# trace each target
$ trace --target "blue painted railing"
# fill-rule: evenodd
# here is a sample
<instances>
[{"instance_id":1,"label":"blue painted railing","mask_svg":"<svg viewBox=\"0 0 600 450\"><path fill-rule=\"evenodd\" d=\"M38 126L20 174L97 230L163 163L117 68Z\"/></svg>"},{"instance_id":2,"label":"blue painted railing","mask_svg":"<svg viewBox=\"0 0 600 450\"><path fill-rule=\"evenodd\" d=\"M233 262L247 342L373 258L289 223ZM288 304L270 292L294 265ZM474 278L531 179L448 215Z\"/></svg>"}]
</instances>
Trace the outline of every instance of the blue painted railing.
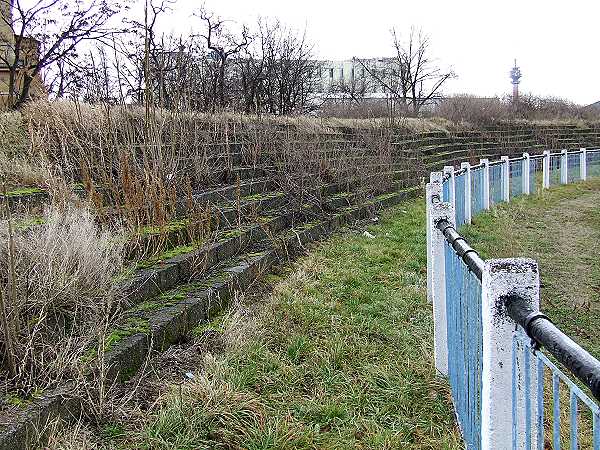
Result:
<instances>
[{"instance_id":1,"label":"blue painted railing","mask_svg":"<svg viewBox=\"0 0 600 450\"><path fill-rule=\"evenodd\" d=\"M482 322L480 302L481 296L481 281L470 272L461 259L456 257L453 249L446 243L445 255L448 350L448 375L454 398L454 403L458 420L467 449L478 449L477 443L481 441L481 416L476 412L480 411L482 360L482 341L481 326Z\"/></svg>"},{"instance_id":2,"label":"blue painted railing","mask_svg":"<svg viewBox=\"0 0 600 450\"><path fill-rule=\"evenodd\" d=\"M512 397L512 436L506 436L507 448L546 449L549 442L552 449L569 448L590 448L600 450L600 410L598 403L552 361L543 350L534 350L524 330L516 325L512 346L512 386L507 391ZM446 242L443 255L444 301L446 327L447 371L457 419L467 449L483 449L484 435L491 430L482 429L483 355L482 281L467 266L457 249ZM456 228L471 221L471 215L475 215L492 205L526 194L532 194L554 185L570 183L600 175L600 149L582 151L542 154L491 162L483 161L477 165L464 165L459 169L447 168L441 184L440 201L451 204Z\"/></svg>"}]
</instances>

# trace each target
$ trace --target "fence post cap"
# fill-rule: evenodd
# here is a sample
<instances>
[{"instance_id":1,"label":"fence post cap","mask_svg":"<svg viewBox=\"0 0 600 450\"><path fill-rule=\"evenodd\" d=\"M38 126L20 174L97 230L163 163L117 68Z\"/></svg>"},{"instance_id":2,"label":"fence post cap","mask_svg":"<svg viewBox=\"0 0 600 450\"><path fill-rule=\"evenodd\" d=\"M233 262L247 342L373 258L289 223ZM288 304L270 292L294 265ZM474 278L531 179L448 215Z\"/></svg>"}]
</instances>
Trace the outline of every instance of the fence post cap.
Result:
<instances>
[{"instance_id":1,"label":"fence post cap","mask_svg":"<svg viewBox=\"0 0 600 450\"><path fill-rule=\"evenodd\" d=\"M434 172L431 172L430 175L430 183L442 183L443 179L443 173L438 171Z\"/></svg>"},{"instance_id":2,"label":"fence post cap","mask_svg":"<svg viewBox=\"0 0 600 450\"><path fill-rule=\"evenodd\" d=\"M487 165L489 165L489 159L485 158L481 158L483 159L480 159L480 164Z\"/></svg>"},{"instance_id":3,"label":"fence post cap","mask_svg":"<svg viewBox=\"0 0 600 450\"><path fill-rule=\"evenodd\" d=\"M486 267L490 273L525 273L529 272L536 273L538 272L538 265L535 259L529 258L501 258L497 259L489 259L485 261Z\"/></svg>"},{"instance_id":4,"label":"fence post cap","mask_svg":"<svg viewBox=\"0 0 600 450\"><path fill-rule=\"evenodd\" d=\"M562 154L567 154L568 152L568 150L566 149L564 149L562 150L561 151Z\"/></svg>"},{"instance_id":5,"label":"fence post cap","mask_svg":"<svg viewBox=\"0 0 600 450\"><path fill-rule=\"evenodd\" d=\"M501 156L500 160L501 159L503 161L509 160L509 156Z\"/></svg>"},{"instance_id":6,"label":"fence post cap","mask_svg":"<svg viewBox=\"0 0 600 450\"><path fill-rule=\"evenodd\" d=\"M529 153L525 152L524 151L523 156L524 158L528 158L530 157Z\"/></svg>"},{"instance_id":7,"label":"fence post cap","mask_svg":"<svg viewBox=\"0 0 600 450\"><path fill-rule=\"evenodd\" d=\"M470 168L470 163L468 162L462 162L461 164L461 168Z\"/></svg>"},{"instance_id":8,"label":"fence post cap","mask_svg":"<svg viewBox=\"0 0 600 450\"><path fill-rule=\"evenodd\" d=\"M443 169L443 173L454 173L454 166L444 166Z\"/></svg>"},{"instance_id":9,"label":"fence post cap","mask_svg":"<svg viewBox=\"0 0 600 450\"><path fill-rule=\"evenodd\" d=\"M451 203L445 202L440 202L432 204L432 225L435 226L439 221L445 220L449 222L453 227L455 226L454 219L454 209Z\"/></svg>"}]
</instances>

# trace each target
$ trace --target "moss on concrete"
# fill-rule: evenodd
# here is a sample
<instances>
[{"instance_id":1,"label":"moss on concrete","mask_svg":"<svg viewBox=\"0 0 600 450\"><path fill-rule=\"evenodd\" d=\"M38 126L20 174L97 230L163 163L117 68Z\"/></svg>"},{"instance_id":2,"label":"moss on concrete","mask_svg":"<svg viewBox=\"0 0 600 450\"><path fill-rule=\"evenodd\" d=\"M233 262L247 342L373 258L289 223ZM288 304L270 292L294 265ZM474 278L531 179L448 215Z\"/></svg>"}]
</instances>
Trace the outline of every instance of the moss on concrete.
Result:
<instances>
[{"instance_id":1,"label":"moss on concrete","mask_svg":"<svg viewBox=\"0 0 600 450\"><path fill-rule=\"evenodd\" d=\"M41 189L36 187L19 187L21 188L16 188L6 192L6 197L17 197L26 196L30 195L44 192L45 191ZM5 195L0 195L0 196L4 196Z\"/></svg>"},{"instance_id":2,"label":"moss on concrete","mask_svg":"<svg viewBox=\"0 0 600 450\"><path fill-rule=\"evenodd\" d=\"M148 319L134 316L135 317L130 317L123 323L119 325L108 334L104 342L103 352L106 353L113 349L117 344L127 337L140 333L147 334L150 332L150 328ZM83 363L88 363L94 360L98 353L98 347L90 348L81 359Z\"/></svg>"},{"instance_id":3,"label":"moss on concrete","mask_svg":"<svg viewBox=\"0 0 600 450\"><path fill-rule=\"evenodd\" d=\"M156 235L164 233L169 233L183 230L187 228L190 223L190 219L173 220L162 226L147 226L140 228L139 233L140 235L145 236Z\"/></svg>"},{"instance_id":4,"label":"moss on concrete","mask_svg":"<svg viewBox=\"0 0 600 450\"><path fill-rule=\"evenodd\" d=\"M46 220L42 217L30 217L25 219L15 220L15 229L18 231L25 231L39 225L46 223Z\"/></svg>"},{"instance_id":5,"label":"moss on concrete","mask_svg":"<svg viewBox=\"0 0 600 450\"><path fill-rule=\"evenodd\" d=\"M277 192L261 193L253 194L241 197L241 200L248 202L267 200L283 196L285 195L285 193L281 191L275 191Z\"/></svg>"},{"instance_id":6,"label":"moss on concrete","mask_svg":"<svg viewBox=\"0 0 600 450\"><path fill-rule=\"evenodd\" d=\"M157 297L143 302L136 306L135 310L145 312L157 310L166 307L173 306L186 299L190 293L199 289L201 284L197 283L190 283L188 284L179 286L176 288L166 292Z\"/></svg>"},{"instance_id":7,"label":"moss on concrete","mask_svg":"<svg viewBox=\"0 0 600 450\"><path fill-rule=\"evenodd\" d=\"M175 257L186 253L190 253L196 250L201 247L204 241L198 240L190 244L182 245L175 247L160 254L144 260L140 261L135 267L139 269L148 268Z\"/></svg>"}]
</instances>

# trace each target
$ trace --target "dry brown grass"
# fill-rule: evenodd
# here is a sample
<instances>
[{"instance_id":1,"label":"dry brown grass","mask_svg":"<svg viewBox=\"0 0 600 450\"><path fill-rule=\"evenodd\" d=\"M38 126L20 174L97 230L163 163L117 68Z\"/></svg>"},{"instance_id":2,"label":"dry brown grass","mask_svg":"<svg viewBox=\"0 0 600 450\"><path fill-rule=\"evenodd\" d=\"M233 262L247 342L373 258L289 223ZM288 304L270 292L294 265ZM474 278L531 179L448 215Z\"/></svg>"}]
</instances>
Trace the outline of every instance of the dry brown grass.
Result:
<instances>
[{"instance_id":1,"label":"dry brown grass","mask_svg":"<svg viewBox=\"0 0 600 450\"><path fill-rule=\"evenodd\" d=\"M446 98L434 108L432 114L447 119L452 123L459 124L465 127L474 127L496 124L516 124L532 126L550 126L575 125L582 127L597 126L600 121L600 112L581 106L564 99L548 97L539 97L532 95L522 95L515 105L510 97L501 98L497 97L485 98L462 94Z\"/></svg>"},{"instance_id":2,"label":"dry brown grass","mask_svg":"<svg viewBox=\"0 0 600 450\"><path fill-rule=\"evenodd\" d=\"M0 340L6 370L2 373L3 392L10 389L25 397L34 391L55 385L58 380L74 378L79 372L82 355L104 330L114 308L113 278L122 270L123 236L118 232L101 229L88 209L69 207L63 211L53 207L47 211L44 224L24 231L17 231L6 221L0 225L0 292L4 301L2 329Z\"/></svg>"}]
</instances>

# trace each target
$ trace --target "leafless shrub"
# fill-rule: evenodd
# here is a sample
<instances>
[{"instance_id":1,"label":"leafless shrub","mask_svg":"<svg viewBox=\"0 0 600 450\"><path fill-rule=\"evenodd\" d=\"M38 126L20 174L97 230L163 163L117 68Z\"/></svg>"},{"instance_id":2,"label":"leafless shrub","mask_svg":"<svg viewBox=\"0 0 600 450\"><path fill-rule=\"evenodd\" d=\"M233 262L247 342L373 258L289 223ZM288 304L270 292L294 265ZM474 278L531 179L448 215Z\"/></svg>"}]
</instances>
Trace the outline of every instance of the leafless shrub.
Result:
<instances>
[{"instance_id":1,"label":"leafless shrub","mask_svg":"<svg viewBox=\"0 0 600 450\"><path fill-rule=\"evenodd\" d=\"M433 114L438 115L456 123L465 122L473 124L487 124L510 119L511 117L510 111L506 104L500 99L496 97L490 98L480 98L469 95L457 95L442 100L439 105L435 108Z\"/></svg>"},{"instance_id":2,"label":"leafless shrub","mask_svg":"<svg viewBox=\"0 0 600 450\"><path fill-rule=\"evenodd\" d=\"M324 117L329 117L355 119L384 118L389 117L389 106L387 101L383 99L361 99L358 101L326 101L321 108L319 112L319 116Z\"/></svg>"},{"instance_id":3,"label":"leafless shrub","mask_svg":"<svg viewBox=\"0 0 600 450\"><path fill-rule=\"evenodd\" d=\"M3 356L3 389L11 388L24 395L31 394L32 390L53 385L57 380L74 377L78 372L83 352L97 339L114 310L113 295L113 277L122 270L123 235L99 228L89 210L70 207L64 210L53 208L47 211L45 224L23 231L16 231L10 221L2 223L0 229L0 293L3 299L0 344Z\"/></svg>"},{"instance_id":4,"label":"leafless shrub","mask_svg":"<svg viewBox=\"0 0 600 450\"><path fill-rule=\"evenodd\" d=\"M496 97L488 98L482 98L464 94L445 98L434 108L432 115L442 117L456 123L468 123L476 126L521 120L532 121L547 120L551 121L564 120L578 120L597 121L600 117L600 113L592 109L586 108L563 99L548 97L540 97L528 94L520 96L516 104L510 97L500 98Z\"/></svg>"}]
</instances>

